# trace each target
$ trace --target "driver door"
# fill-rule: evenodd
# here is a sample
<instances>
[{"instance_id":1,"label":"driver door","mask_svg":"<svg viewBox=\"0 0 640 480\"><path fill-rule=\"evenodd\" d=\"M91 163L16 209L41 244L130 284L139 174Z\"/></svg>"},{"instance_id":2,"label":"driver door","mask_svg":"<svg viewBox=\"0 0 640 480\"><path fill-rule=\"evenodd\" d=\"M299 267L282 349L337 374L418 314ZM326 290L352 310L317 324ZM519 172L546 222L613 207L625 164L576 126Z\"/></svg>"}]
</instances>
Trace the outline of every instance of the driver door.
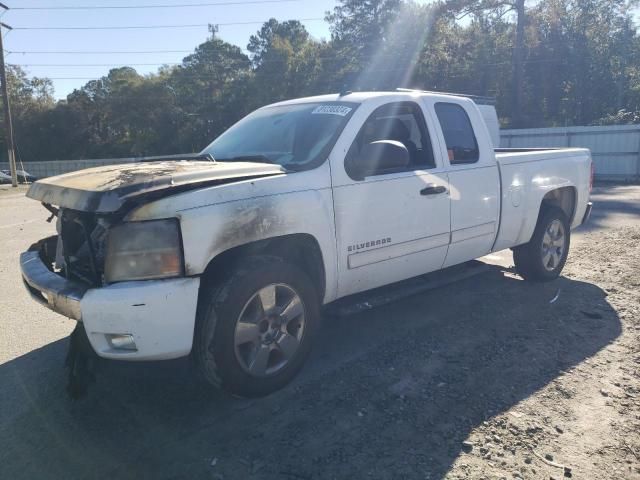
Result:
<instances>
[{"instance_id":1,"label":"driver door","mask_svg":"<svg viewBox=\"0 0 640 480\"><path fill-rule=\"evenodd\" d=\"M353 139L342 162L336 156L332 160L332 175L338 258L338 298L440 269L445 259L450 238L450 206L448 179L440 158L436 159L431 141L437 137L430 134L422 108L414 101L379 104L357 114L368 116ZM395 140L406 146L410 156L410 164L399 171L372 171L362 180L349 169L355 157L359 155L365 145L379 140Z\"/></svg>"}]
</instances>

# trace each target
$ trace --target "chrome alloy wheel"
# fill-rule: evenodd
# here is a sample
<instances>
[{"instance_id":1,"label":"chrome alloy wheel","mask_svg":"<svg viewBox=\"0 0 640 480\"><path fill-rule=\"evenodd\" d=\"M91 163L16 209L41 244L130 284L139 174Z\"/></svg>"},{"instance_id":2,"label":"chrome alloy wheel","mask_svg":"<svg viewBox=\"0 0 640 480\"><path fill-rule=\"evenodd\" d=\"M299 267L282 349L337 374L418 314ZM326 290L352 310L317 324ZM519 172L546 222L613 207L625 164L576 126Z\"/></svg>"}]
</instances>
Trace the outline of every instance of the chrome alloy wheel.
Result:
<instances>
[{"instance_id":1,"label":"chrome alloy wheel","mask_svg":"<svg viewBox=\"0 0 640 480\"><path fill-rule=\"evenodd\" d=\"M282 369L294 356L300 347L305 325L305 308L300 296L290 286L283 284L270 284L257 291L244 306L237 320L234 337L236 357L243 369L249 374L262 377L271 375Z\"/></svg>"},{"instance_id":2,"label":"chrome alloy wheel","mask_svg":"<svg viewBox=\"0 0 640 480\"><path fill-rule=\"evenodd\" d=\"M555 218L548 226L544 234L542 244L542 260L544 267L547 271L553 271L560 263L564 255L566 235L563 223L559 220Z\"/></svg>"}]
</instances>

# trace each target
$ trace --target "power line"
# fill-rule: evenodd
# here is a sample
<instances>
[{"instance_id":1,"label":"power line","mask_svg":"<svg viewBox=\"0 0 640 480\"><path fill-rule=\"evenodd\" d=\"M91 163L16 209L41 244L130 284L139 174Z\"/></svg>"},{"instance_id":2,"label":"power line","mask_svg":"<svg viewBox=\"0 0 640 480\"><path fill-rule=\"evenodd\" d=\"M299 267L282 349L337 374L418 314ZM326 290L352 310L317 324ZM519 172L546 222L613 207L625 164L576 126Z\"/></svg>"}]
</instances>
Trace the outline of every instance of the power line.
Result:
<instances>
[{"instance_id":1,"label":"power line","mask_svg":"<svg viewBox=\"0 0 640 480\"><path fill-rule=\"evenodd\" d=\"M98 64L78 63L69 64L57 63L49 63L43 64L33 63L12 63L12 65L23 67L114 67L143 66L184 65L184 62L166 62L144 63L134 63L120 62L118 63L102 63ZM362 61L371 60L375 58L379 58L398 57L397 53L381 53L383 54L363 55L354 56L350 59ZM287 63L291 60L287 58L269 58L260 60L260 64ZM239 65L245 65L248 60L239 59L237 60L227 60L224 64L228 66ZM314 57L309 58L309 60L335 60L335 55L319 55ZM194 53L192 50L188 53Z\"/></svg>"},{"instance_id":2,"label":"power line","mask_svg":"<svg viewBox=\"0 0 640 480\"><path fill-rule=\"evenodd\" d=\"M4 50L8 54L74 54L72 55L81 54L92 54L90 55L99 54L144 54L167 53L193 53L194 49L190 50L158 50L136 51L26 51Z\"/></svg>"},{"instance_id":3,"label":"power line","mask_svg":"<svg viewBox=\"0 0 640 480\"><path fill-rule=\"evenodd\" d=\"M189 50L25 50L21 51L15 50L5 50L5 54L19 54L23 55L28 54L61 54L80 55L84 54L91 55L99 55L103 54L107 55L112 54L151 54L174 53L194 53L194 49ZM562 45L568 47L572 47L564 41L560 41L558 42L545 42L534 45L527 46L528 50L534 50L540 47L551 47L557 45ZM507 47L508 50L512 50L515 47ZM245 53L247 49L240 49ZM310 21L315 19L306 19Z\"/></svg>"},{"instance_id":4,"label":"power line","mask_svg":"<svg viewBox=\"0 0 640 480\"><path fill-rule=\"evenodd\" d=\"M144 66L175 66L184 65L184 62L166 62L144 63L121 63L79 64L58 64L54 63L40 64L32 64L10 63L13 65L23 67L121 67ZM398 54L393 53L352 56L352 60L364 61L392 57L397 58ZM522 64L554 63L567 61L563 58L535 58L524 60ZM287 63L291 60L287 58L268 58L260 60L260 65L267 64L280 64ZM511 65L510 59L498 62L492 62L476 63L475 66L481 66L488 67L492 66ZM243 66L247 64L247 60L238 59L225 62L225 66ZM334 55L320 55L309 59L321 61L336 59ZM414 65L418 63L419 59L411 59L408 64ZM628 57L634 54L621 54L616 57ZM401 58L398 63L406 63ZM366 66L361 68L367 68Z\"/></svg>"},{"instance_id":5,"label":"power line","mask_svg":"<svg viewBox=\"0 0 640 480\"><path fill-rule=\"evenodd\" d=\"M152 66L175 65L180 65L183 63L177 62L163 62L157 63L128 63L94 64L20 64L12 63L11 65L23 67L119 67L142 66Z\"/></svg>"},{"instance_id":6,"label":"power line","mask_svg":"<svg viewBox=\"0 0 640 480\"><path fill-rule=\"evenodd\" d=\"M190 24L168 25L147 25L125 26L99 26L93 27L85 26L71 27L73 26L61 27L14 27L14 30L117 30L140 29L160 29L183 28L198 28L207 27L211 24L219 26L253 25L260 25L265 23L265 21L247 21L245 22L236 22L218 23L212 22L208 24ZM320 17L316 17L314 18L308 18L298 19L298 21L320 21L325 19Z\"/></svg>"},{"instance_id":7,"label":"power line","mask_svg":"<svg viewBox=\"0 0 640 480\"><path fill-rule=\"evenodd\" d=\"M90 77L68 76L62 77L43 77L52 80L80 80L102 82L111 80L107 77ZM360 75L364 73L398 73L398 69L388 68L365 68L355 72L348 72L349 75ZM214 79L213 75L186 72L181 75L184 79L208 81ZM288 73L274 72L260 72L259 77L280 78L289 75ZM446 78L468 78L465 74L456 73L454 74L448 74ZM340 73L343 69L328 69L323 72L326 74L335 74ZM236 72L238 76L248 73L256 74L255 70L246 69L245 71L240 71Z\"/></svg>"},{"instance_id":8,"label":"power line","mask_svg":"<svg viewBox=\"0 0 640 480\"><path fill-rule=\"evenodd\" d=\"M11 10L83 10L106 9L142 9L155 8L186 8L197 7L220 6L243 5L260 4L287 3L304 1L302 0L249 0L245 1L234 1L212 2L201 3L179 4L161 4L139 5L98 5L92 6L88 5L74 6L69 5L65 6L26 7L11 7Z\"/></svg>"},{"instance_id":9,"label":"power line","mask_svg":"<svg viewBox=\"0 0 640 480\"><path fill-rule=\"evenodd\" d=\"M358 75L366 72L382 73L398 73L398 68L373 68L364 66L360 71L350 73ZM213 76L201 73L182 72L181 77L197 80L210 80ZM103 81L105 77L74 77L45 77L52 80L86 80ZM525 64L553 63L561 63L565 59L537 59L522 62ZM510 62L483 63L475 66L481 69L483 68L488 70L492 67L504 65L510 65ZM468 78L467 74L456 72L452 72L445 75L445 78ZM268 77L278 77L287 75L279 72L261 72L259 76ZM334 74L340 72L342 68L332 68L324 72ZM415 67L417 62L413 61L409 66ZM256 70L250 70L255 74Z\"/></svg>"}]
</instances>

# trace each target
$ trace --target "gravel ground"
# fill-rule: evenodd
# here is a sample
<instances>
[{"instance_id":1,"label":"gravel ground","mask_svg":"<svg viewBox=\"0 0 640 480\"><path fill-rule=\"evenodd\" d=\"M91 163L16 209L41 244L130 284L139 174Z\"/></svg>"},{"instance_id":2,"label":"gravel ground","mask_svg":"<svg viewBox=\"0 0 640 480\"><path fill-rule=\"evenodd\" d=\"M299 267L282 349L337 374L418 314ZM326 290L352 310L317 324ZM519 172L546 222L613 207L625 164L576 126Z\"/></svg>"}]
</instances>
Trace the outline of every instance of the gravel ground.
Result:
<instances>
[{"instance_id":1,"label":"gravel ground","mask_svg":"<svg viewBox=\"0 0 640 480\"><path fill-rule=\"evenodd\" d=\"M240 400L205 390L192 379L187 360L141 364L105 363L87 398L73 403L65 397L63 359L72 323L33 304L19 285L16 257L30 242L47 234L46 212L20 195L0 192L0 282L2 318L0 345L0 478L330 479L334 478L487 479L640 479L640 228L639 187L609 187L599 190L603 206L590 230L577 233L563 277L546 285L525 283L511 269L508 255L480 276L349 317L327 317L309 365L289 387L261 400Z\"/></svg>"}]
</instances>

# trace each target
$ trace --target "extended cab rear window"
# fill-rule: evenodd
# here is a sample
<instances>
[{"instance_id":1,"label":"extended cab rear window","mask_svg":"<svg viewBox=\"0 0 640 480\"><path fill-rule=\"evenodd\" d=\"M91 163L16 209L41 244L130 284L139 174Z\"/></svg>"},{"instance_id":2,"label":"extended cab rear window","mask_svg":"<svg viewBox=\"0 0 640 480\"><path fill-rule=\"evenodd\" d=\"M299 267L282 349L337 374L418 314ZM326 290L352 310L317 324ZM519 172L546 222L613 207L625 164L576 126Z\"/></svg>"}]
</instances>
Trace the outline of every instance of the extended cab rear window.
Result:
<instances>
[{"instance_id":1,"label":"extended cab rear window","mask_svg":"<svg viewBox=\"0 0 640 480\"><path fill-rule=\"evenodd\" d=\"M459 104L440 102L435 104L435 111L439 121L445 140L450 164L464 164L477 162L479 158L479 150L477 141L469 118L465 110Z\"/></svg>"}]
</instances>

